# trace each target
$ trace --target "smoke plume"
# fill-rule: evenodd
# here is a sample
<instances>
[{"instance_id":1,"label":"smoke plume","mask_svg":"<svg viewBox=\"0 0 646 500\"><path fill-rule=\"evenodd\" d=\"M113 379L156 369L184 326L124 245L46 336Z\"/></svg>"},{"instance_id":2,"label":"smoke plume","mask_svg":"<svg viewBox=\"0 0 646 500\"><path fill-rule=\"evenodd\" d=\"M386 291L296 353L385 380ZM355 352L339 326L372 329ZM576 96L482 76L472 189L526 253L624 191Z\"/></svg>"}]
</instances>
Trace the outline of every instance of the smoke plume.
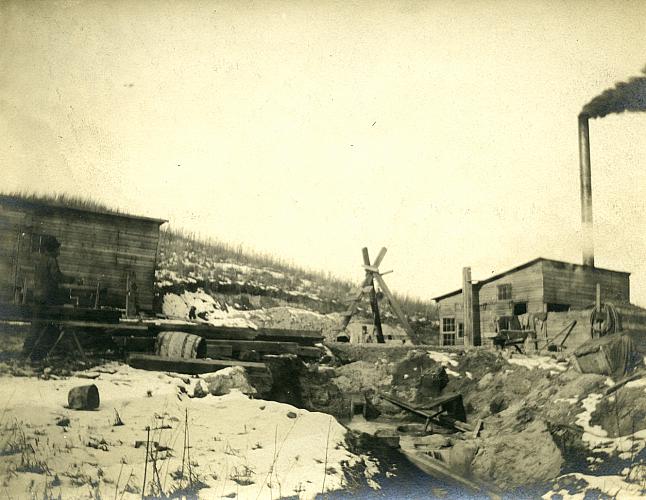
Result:
<instances>
[{"instance_id":1,"label":"smoke plume","mask_svg":"<svg viewBox=\"0 0 646 500\"><path fill-rule=\"evenodd\" d=\"M646 111L646 76L640 76L631 78L628 82L621 82L616 84L614 88L607 89L601 94L593 99L583 107L581 114L593 118L603 117L612 113L620 113L626 111ZM646 75L646 67L641 71Z\"/></svg>"}]
</instances>

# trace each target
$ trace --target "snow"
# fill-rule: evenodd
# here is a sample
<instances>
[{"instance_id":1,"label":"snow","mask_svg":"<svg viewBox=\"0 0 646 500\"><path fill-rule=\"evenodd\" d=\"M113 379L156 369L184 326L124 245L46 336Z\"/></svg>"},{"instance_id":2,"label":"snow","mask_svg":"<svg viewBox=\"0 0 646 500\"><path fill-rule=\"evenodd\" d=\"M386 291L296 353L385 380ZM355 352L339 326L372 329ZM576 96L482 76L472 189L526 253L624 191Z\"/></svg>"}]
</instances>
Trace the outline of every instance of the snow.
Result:
<instances>
[{"instance_id":1,"label":"snow","mask_svg":"<svg viewBox=\"0 0 646 500\"><path fill-rule=\"evenodd\" d=\"M618 452L621 459L628 459L640 452L642 449L646 448L646 429L638 431L634 433L614 438L609 438L607 433L603 428L598 425L591 425L590 421L599 401L604 397L600 394L592 393L581 402L584 411L577 415L576 424L583 428L584 433L582 438L583 442L587 444L590 449L608 454Z\"/></svg>"},{"instance_id":2,"label":"snow","mask_svg":"<svg viewBox=\"0 0 646 500\"><path fill-rule=\"evenodd\" d=\"M195 307L196 315L202 314L206 314L206 320L198 316L194 321L196 322L207 323L214 326L219 326L249 328L258 328L255 324L247 318L242 316L237 316L232 312L225 311L216 300L202 289L199 289L195 292L185 291L180 295L169 293L164 295L162 310L163 314L172 320L181 320L184 322L178 324L186 324L191 307Z\"/></svg>"},{"instance_id":3,"label":"snow","mask_svg":"<svg viewBox=\"0 0 646 500\"><path fill-rule=\"evenodd\" d=\"M564 363L560 363L548 356L533 356L519 355L514 354L514 356L506 360L511 364L519 365L529 369L540 369L557 372L563 372L567 370L567 365Z\"/></svg>"},{"instance_id":4,"label":"snow","mask_svg":"<svg viewBox=\"0 0 646 500\"><path fill-rule=\"evenodd\" d=\"M588 484L582 491L571 494L566 490L554 491L547 493L542 497L546 500L550 500L553 498L561 498L565 500L583 500L586 498L590 498L587 494L589 490L598 490L606 494L611 498L624 499L632 499L643 498L643 493L642 488L638 485L625 481L623 477L615 475L599 476L595 476L578 473L573 473L563 477L573 478L584 481ZM598 498L595 494L593 498Z\"/></svg>"},{"instance_id":5,"label":"snow","mask_svg":"<svg viewBox=\"0 0 646 500\"><path fill-rule=\"evenodd\" d=\"M457 367L459 364L457 360L453 359L455 356L455 354L449 354L433 351L427 351L429 358L441 364L446 367L446 366L450 366Z\"/></svg>"},{"instance_id":6,"label":"snow","mask_svg":"<svg viewBox=\"0 0 646 500\"><path fill-rule=\"evenodd\" d=\"M42 492L46 481L58 476L61 485L52 487L53 496L68 498L88 497L89 479L96 480L102 497L131 499L140 498L146 448L135 447L135 441L146 441L146 426L152 427L151 440L172 449L171 454L161 454L157 464L167 493L175 483L171 474L181 468L183 449L183 436L187 411L190 430L190 455L194 470L207 487L199 491L200 498L220 498L235 495L239 498L276 498L296 495L300 498L312 498L321 493L325 476L325 491L339 490L345 486L343 470L363 459L347 450L345 439L347 430L329 415L299 409L287 404L251 399L236 390L224 396L191 399L177 389L182 384L190 395L191 387L203 379L192 377L188 386L179 377L133 369L116 362L101 368L99 378L92 381L100 389L101 405L97 411L85 412L66 409L67 393L71 387L91 383L87 379L74 377L58 380L0 377L0 398L3 402L2 434L11 440L13 426L25 433L27 443L35 449L34 456L48 464L50 471L47 475L15 471L21 460L20 454L5 456L0 463L0 473L6 479L2 491L13 498L33 497L28 493L34 485ZM70 419L69 428L54 424L63 417ZM376 463L365 462L370 475L376 473ZM124 422L124 426L113 426L116 412ZM90 446L96 442L105 444L99 449ZM149 461L147 478L151 479L151 465ZM123 491L127 483L130 491Z\"/></svg>"}]
</instances>

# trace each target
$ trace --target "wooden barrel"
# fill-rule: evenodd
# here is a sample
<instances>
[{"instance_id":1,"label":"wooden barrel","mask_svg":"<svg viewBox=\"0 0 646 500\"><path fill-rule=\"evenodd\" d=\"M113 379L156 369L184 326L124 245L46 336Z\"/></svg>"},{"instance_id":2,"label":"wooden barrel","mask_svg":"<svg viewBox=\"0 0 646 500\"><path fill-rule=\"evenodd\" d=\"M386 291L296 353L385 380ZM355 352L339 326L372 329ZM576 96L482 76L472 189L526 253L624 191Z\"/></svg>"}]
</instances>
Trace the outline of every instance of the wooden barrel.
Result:
<instances>
[{"instance_id":1,"label":"wooden barrel","mask_svg":"<svg viewBox=\"0 0 646 500\"><path fill-rule=\"evenodd\" d=\"M81 410L93 410L99 407L100 401L99 392L97 386L93 384L89 385L73 387L68 393L68 406L70 409Z\"/></svg>"},{"instance_id":2,"label":"wooden barrel","mask_svg":"<svg viewBox=\"0 0 646 500\"><path fill-rule=\"evenodd\" d=\"M174 358L198 358L202 359L206 357L207 351L207 345L203 338L197 335L176 331L167 331L158 333L156 344L156 353L160 356Z\"/></svg>"}]
</instances>

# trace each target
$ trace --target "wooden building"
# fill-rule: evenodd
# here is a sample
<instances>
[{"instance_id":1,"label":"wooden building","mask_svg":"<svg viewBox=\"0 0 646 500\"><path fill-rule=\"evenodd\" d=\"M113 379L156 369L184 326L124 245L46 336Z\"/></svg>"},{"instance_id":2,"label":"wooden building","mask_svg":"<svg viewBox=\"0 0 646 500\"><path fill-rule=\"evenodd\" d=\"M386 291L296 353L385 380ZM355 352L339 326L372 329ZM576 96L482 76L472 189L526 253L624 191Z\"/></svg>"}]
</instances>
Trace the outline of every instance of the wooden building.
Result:
<instances>
[{"instance_id":1,"label":"wooden building","mask_svg":"<svg viewBox=\"0 0 646 500\"><path fill-rule=\"evenodd\" d=\"M67 204L45 198L0 195L0 303L29 304L33 299L33 285L35 265L45 239L54 235L61 244L58 261L63 274L74 279L73 283L63 288L63 293L69 293L69 303L90 307L108 306L125 309L127 299L132 312L135 301L141 311L152 311L154 276L158 251L160 226L166 220L128 215L90 208L85 208L79 203Z\"/></svg>"},{"instance_id":2,"label":"wooden building","mask_svg":"<svg viewBox=\"0 0 646 500\"><path fill-rule=\"evenodd\" d=\"M559 312L590 307L595 304L596 284L600 284L601 300L618 304L630 303L629 273L610 270L541 258L537 258L507 271L480 281L472 281L469 267L463 270L463 288L434 298L438 306L441 345L478 345L487 344L489 339L495 335L495 319L502 316L521 315L527 313Z\"/></svg>"}]
</instances>

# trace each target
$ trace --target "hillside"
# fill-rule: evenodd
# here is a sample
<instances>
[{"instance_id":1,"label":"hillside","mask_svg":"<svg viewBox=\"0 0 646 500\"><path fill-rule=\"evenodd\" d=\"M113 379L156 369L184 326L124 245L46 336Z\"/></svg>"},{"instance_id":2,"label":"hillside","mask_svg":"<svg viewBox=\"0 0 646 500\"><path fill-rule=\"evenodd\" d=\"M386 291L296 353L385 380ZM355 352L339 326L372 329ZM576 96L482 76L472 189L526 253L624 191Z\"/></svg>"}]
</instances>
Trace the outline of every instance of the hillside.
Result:
<instances>
[{"instance_id":1,"label":"hillside","mask_svg":"<svg viewBox=\"0 0 646 500\"><path fill-rule=\"evenodd\" d=\"M206 240L175 230L164 230L161 235L156 280L156 307L167 315L183 317L194 304L198 312L207 312L210 319L245 318L256 324L269 321L273 327L290 327L290 322L297 328L321 329L332 332L341 320L340 313L347 309L349 298L356 294L359 285L326 273L303 269L272 256L261 254L214 240ZM432 303L395 295L404 311L416 326L427 325L437 317ZM382 318L387 325L394 323L395 316L386 300L381 300ZM370 306L366 299L360 306L357 317L369 320ZM255 311L255 313L240 314L240 311Z\"/></svg>"}]
</instances>

